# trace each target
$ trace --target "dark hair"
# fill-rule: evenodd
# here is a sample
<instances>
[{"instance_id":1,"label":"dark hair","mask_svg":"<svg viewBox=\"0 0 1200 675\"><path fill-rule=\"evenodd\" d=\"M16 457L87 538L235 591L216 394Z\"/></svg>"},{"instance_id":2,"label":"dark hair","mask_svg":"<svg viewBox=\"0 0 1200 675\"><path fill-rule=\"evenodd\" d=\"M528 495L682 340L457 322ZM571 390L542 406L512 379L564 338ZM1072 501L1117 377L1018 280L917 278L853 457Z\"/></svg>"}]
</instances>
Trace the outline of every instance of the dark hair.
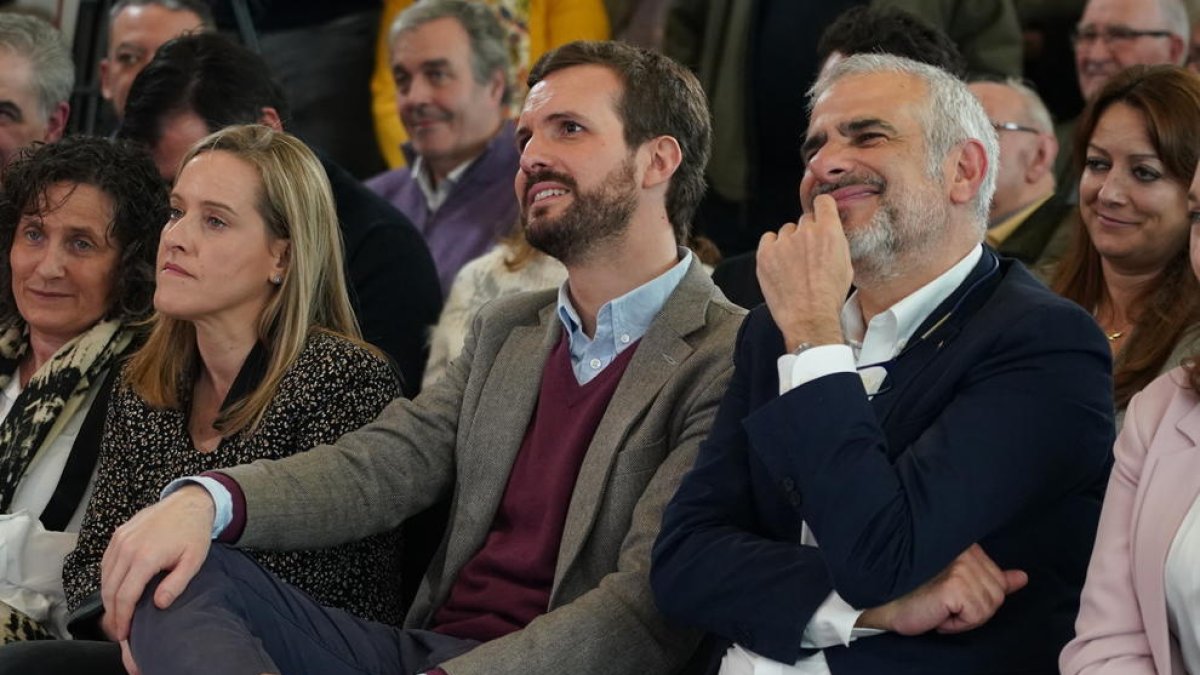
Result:
<instances>
[{"instance_id":1,"label":"dark hair","mask_svg":"<svg viewBox=\"0 0 1200 675\"><path fill-rule=\"evenodd\" d=\"M1169 178L1183 184L1185 191L1200 158L1200 77L1176 65L1132 66L1110 79L1082 114L1074 141L1077 169L1082 173L1092 135L1102 114L1117 102L1141 111L1146 123L1146 132ZM1200 320L1200 286L1191 269L1186 239L1163 269L1132 304L1135 327L1122 350L1114 372L1114 401L1122 409L1132 396L1156 377L1187 327ZM1100 256L1081 219L1077 217L1071 245L1058 267L1052 285L1054 291L1093 312L1107 297Z\"/></svg>"},{"instance_id":2,"label":"dark hair","mask_svg":"<svg viewBox=\"0 0 1200 675\"><path fill-rule=\"evenodd\" d=\"M128 323L146 318L151 313L155 274L154 267L161 228L167 222L169 209L168 191L153 162L142 149L125 142L93 137L71 136L54 143L33 146L25 150L8 166L3 179L3 193L0 197L0 249L4 254L5 264L0 264L0 318L7 321L19 316L12 292L10 265L6 262L22 217L46 212L60 206L48 203L47 191L56 184L90 185L105 193L112 200L113 214L106 233L118 246L119 256L107 317Z\"/></svg>"},{"instance_id":3,"label":"dark hair","mask_svg":"<svg viewBox=\"0 0 1200 675\"><path fill-rule=\"evenodd\" d=\"M623 43L576 41L544 54L532 68L527 82L531 88L551 73L574 66L597 65L610 69L624 85L615 107L624 127L624 138L628 147L635 148L657 136L672 136L683 151L681 163L670 181L666 197L666 211L677 241L682 245L688 242L691 219L706 187L704 175L710 152L712 131L706 96L699 82L691 72L666 56Z\"/></svg>"},{"instance_id":4,"label":"dark hair","mask_svg":"<svg viewBox=\"0 0 1200 675\"><path fill-rule=\"evenodd\" d=\"M215 23L212 11L209 3L202 0L116 0L109 10L109 23L128 7L157 6L172 12L187 11L197 16L206 30L215 30Z\"/></svg>"},{"instance_id":5,"label":"dark hair","mask_svg":"<svg viewBox=\"0 0 1200 675\"><path fill-rule=\"evenodd\" d=\"M818 62L823 63L834 51L846 56L861 53L882 53L900 56L938 67L961 79L967 74L967 63L954 42L942 31L909 12L891 7L858 6L844 12L825 29L818 43L817 50Z\"/></svg>"},{"instance_id":6,"label":"dark hair","mask_svg":"<svg viewBox=\"0 0 1200 675\"><path fill-rule=\"evenodd\" d=\"M181 36L169 41L160 47L154 57L138 75L131 86L118 136L153 149L161 139L164 121L174 114L192 111L203 120L210 132L235 124L259 123L264 108L274 108L282 121L287 119L286 98L281 87L273 80L266 62L256 53L217 33L201 33Z\"/></svg>"}]
</instances>

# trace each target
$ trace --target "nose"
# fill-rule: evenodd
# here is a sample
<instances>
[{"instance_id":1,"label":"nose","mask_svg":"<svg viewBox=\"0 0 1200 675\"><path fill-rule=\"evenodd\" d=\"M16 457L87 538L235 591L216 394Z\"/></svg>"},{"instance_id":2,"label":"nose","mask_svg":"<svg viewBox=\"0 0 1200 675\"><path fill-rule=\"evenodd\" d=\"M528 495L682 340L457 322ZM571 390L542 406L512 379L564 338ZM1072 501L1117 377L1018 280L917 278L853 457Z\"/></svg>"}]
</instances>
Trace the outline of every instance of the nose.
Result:
<instances>
[{"instance_id":1,"label":"nose","mask_svg":"<svg viewBox=\"0 0 1200 675\"><path fill-rule=\"evenodd\" d=\"M1123 204L1127 198L1126 190L1120 177L1116 176L1114 171L1109 171L1104 177L1097 195L1102 204L1116 205Z\"/></svg>"},{"instance_id":2,"label":"nose","mask_svg":"<svg viewBox=\"0 0 1200 675\"><path fill-rule=\"evenodd\" d=\"M1104 61L1108 60L1112 57L1112 53L1108 43L1099 35L1086 39L1078 39L1075 44L1075 50L1079 58L1086 62Z\"/></svg>"},{"instance_id":3,"label":"nose","mask_svg":"<svg viewBox=\"0 0 1200 675\"><path fill-rule=\"evenodd\" d=\"M401 108L418 106L426 104L430 102L432 97L432 88L425 77L421 76L416 76L411 78L403 87L397 89L397 95L399 102Z\"/></svg>"},{"instance_id":4,"label":"nose","mask_svg":"<svg viewBox=\"0 0 1200 675\"><path fill-rule=\"evenodd\" d=\"M805 178L811 181L826 182L832 182L851 170L853 163L849 154L842 145L829 142L824 145L808 158L805 167Z\"/></svg>"},{"instance_id":5,"label":"nose","mask_svg":"<svg viewBox=\"0 0 1200 675\"><path fill-rule=\"evenodd\" d=\"M537 134L533 134L527 140L521 151L519 163L522 171L527 174L531 174L549 167L551 163L546 147Z\"/></svg>"},{"instance_id":6,"label":"nose","mask_svg":"<svg viewBox=\"0 0 1200 675\"><path fill-rule=\"evenodd\" d=\"M164 226L160 236L160 245L164 251L176 250L183 251L187 250L187 245L189 241L189 228L186 223L187 216L183 215L174 219L169 219Z\"/></svg>"},{"instance_id":7,"label":"nose","mask_svg":"<svg viewBox=\"0 0 1200 675\"><path fill-rule=\"evenodd\" d=\"M46 280L61 278L64 274L66 266L65 259L66 252L59 246L48 246L43 249L41 257L38 261L35 269L38 276Z\"/></svg>"}]
</instances>

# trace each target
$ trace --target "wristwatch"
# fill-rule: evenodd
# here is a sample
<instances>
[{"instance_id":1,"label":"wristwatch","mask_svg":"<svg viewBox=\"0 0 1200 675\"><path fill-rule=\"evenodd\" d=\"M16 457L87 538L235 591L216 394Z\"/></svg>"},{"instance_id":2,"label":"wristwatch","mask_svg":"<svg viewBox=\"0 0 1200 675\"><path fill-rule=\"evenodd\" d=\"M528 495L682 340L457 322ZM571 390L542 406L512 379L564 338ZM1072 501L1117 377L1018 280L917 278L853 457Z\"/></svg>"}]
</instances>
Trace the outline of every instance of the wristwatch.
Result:
<instances>
[{"instance_id":1,"label":"wristwatch","mask_svg":"<svg viewBox=\"0 0 1200 675\"><path fill-rule=\"evenodd\" d=\"M808 342L802 342L790 353L794 356L798 356L804 352L818 345Z\"/></svg>"}]
</instances>

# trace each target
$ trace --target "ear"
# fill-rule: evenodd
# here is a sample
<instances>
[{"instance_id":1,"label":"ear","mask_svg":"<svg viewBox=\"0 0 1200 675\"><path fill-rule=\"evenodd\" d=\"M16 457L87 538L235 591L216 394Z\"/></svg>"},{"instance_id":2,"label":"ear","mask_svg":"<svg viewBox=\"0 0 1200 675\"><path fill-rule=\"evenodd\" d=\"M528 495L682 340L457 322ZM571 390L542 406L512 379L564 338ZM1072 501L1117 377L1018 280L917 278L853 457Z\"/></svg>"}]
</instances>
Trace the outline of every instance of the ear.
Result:
<instances>
[{"instance_id":1,"label":"ear","mask_svg":"<svg viewBox=\"0 0 1200 675\"><path fill-rule=\"evenodd\" d=\"M1058 151L1058 142L1053 134L1041 133L1034 158L1025 171L1025 179L1028 184L1035 184L1047 174L1053 171L1054 164Z\"/></svg>"},{"instance_id":2,"label":"ear","mask_svg":"<svg viewBox=\"0 0 1200 675\"><path fill-rule=\"evenodd\" d=\"M64 101L57 104L49 116L47 122L45 133L43 140L48 143L56 142L62 138L66 130L67 121L69 117L70 108L69 103Z\"/></svg>"},{"instance_id":3,"label":"ear","mask_svg":"<svg viewBox=\"0 0 1200 675\"><path fill-rule=\"evenodd\" d=\"M113 97L112 84L110 81L111 74L110 69L110 62L108 58L103 58L99 64L99 70L100 88L101 94L104 100L111 101Z\"/></svg>"},{"instance_id":4,"label":"ear","mask_svg":"<svg viewBox=\"0 0 1200 675\"><path fill-rule=\"evenodd\" d=\"M291 243L289 239L273 239L269 244L269 249L274 260L270 276L278 275L282 277L286 276L290 263L290 245Z\"/></svg>"},{"instance_id":5,"label":"ear","mask_svg":"<svg viewBox=\"0 0 1200 675\"><path fill-rule=\"evenodd\" d=\"M494 104L499 106L504 94L506 79L506 74L497 68L488 82L488 98Z\"/></svg>"},{"instance_id":6,"label":"ear","mask_svg":"<svg viewBox=\"0 0 1200 675\"><path fill-rule=\"evenodd\" d=\"M665 135L657 137L646 142L642 147L648 152L649 162L642 180L642 188L649 188L667 184L682 162L682 151L676 139Z\"/></svg>"},{"instance_id":7,"label":"ear","mask_svg":"<svg viewBox=\"0 0 1200 675\"><path fill-rule=\"evenodd\" d=\"M1169 60L1171 64L1178 65L1184 65L1187 53L1187 43L1183 38L1172 33L1168 38L1169 44Z\"/></svg>"},{"instance_id":8,"label":"ear","mask_svg":"<svg viewBox=\"0 0 1200 675\"><path fill-rule=\"evenodd\" d=\"M281 119L276 109L268 106L262 108L260 117L258 123L269 127L280 132L284 131Z\"/></svg>"},{"instance_id":9,"label":"ear","mask_svg":"<svg viewBox=\"0 0 1200 675\"><path fill-rule=\"evenodd\" d=\"M958 205L969 203L977 194L988 169L988 159L984 148L981 142L975 139L969 139L959 145L955 152L953 174L949 182L949 196L952 204Z\"/></svg>"}]
</instances>

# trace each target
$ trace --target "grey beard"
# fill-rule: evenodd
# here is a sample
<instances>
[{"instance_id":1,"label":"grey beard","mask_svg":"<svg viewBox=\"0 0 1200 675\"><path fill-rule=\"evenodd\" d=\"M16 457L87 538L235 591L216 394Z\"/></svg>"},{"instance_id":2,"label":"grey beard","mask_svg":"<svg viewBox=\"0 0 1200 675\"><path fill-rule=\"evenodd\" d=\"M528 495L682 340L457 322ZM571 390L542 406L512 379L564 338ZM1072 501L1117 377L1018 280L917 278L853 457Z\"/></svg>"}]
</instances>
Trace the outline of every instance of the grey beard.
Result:
<instances>
[{"instance_id":1,"label":"grey beard","mask_svg":"<svg viewBox=\"0 0 1200 675\"><path fill-rule=\"evenodd\" d=\"M931 189L915 191L902 195L891 194L880 205L866 226L847 233L856 286L879 286L899 278L912 266L907 262L920 260L931 253L941 241L948 227L949 211L941 196Z\"/></svg>"}]
</instances>

